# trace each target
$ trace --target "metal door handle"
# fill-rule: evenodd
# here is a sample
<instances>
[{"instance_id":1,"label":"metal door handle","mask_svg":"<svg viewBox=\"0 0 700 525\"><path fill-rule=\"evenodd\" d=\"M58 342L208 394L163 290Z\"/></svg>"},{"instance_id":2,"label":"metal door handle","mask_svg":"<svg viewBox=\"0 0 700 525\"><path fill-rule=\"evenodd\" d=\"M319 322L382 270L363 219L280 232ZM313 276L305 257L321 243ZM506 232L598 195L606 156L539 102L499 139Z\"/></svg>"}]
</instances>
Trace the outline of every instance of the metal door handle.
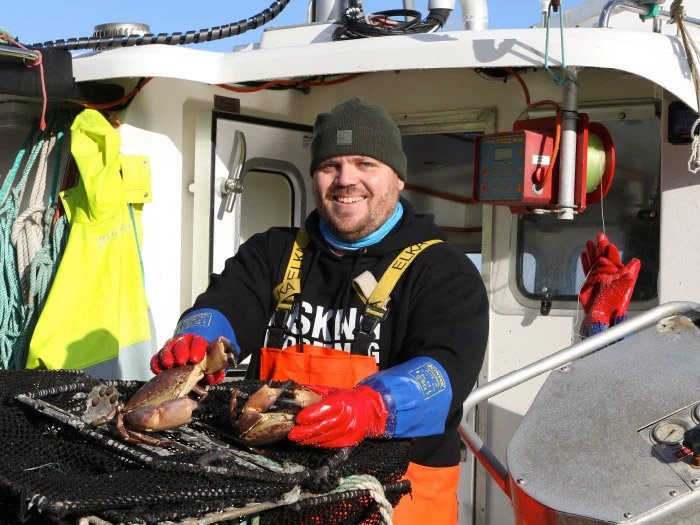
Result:
<instances>
[{"instance_id":1,"label":"metal door handle","mask_svg":"<svg viewBox=\"0 0 700 525\"><path fill-rule=\"evenodd\" d=\"M219 194L225 199L224 208L226 212L232 212L234 207L237 196L243 191L243 176L242 171L246 158L246 142L243 132L236 130L234 134L234 138L231 153L229 160L229 170L228 179L219 179Z\"/></svg>"}]
</instances>

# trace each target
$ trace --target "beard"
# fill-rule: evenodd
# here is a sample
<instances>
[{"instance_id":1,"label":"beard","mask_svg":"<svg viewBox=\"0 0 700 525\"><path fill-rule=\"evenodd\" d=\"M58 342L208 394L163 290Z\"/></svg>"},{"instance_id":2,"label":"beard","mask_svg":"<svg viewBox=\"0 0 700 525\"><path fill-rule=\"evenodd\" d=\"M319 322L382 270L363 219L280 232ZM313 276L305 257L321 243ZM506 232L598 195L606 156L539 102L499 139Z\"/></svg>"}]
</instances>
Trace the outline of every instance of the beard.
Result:
<instances>
[{"instance_id":1,"label":"beard","mask_svg":"<svg viewBox=\"0 0 700 525\"><path fill-rule=\"evenodd\" d=\"M334 235L342 240L354 242L370 234L380 228L388 219L394 211L399 199L399 186L393 185L384 193L378 196L374 195L365 195L366 210L360 213L353 211L338 211L334 209L334 197L354 195L352 189L329 191L323 199L318 191L314 191L314 199L319 215Z\"/></svg>"}]
</instances>

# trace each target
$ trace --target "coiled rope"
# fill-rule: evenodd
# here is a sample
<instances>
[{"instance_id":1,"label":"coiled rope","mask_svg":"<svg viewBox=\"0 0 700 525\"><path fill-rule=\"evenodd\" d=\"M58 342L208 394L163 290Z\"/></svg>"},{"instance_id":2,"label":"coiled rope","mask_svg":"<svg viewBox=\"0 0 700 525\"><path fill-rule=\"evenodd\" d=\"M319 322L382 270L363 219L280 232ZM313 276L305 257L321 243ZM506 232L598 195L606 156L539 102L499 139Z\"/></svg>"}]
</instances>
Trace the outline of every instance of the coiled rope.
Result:
<instances>
[{"instance_id":1,"label":"coiled rope","mask_svg":"<svg viewBox=\"0 0 700 525\"><path fill-rule=\"evenodd\" d=\"M17 269L15 253L10 238L12 225L16 219L20 198L20 192L42 147L44 140L42 134L32 131L23 144L6 178L0 194L0 253L2 260L0 271L2 284L7 293L0 297L0 368L5 370L18 368L17 354L14 350L15 345L19 340L24 318L24 310ZM21 179L13 189L12 184L20 168L26 152L31 143L31 149Z\"/></svg>"},{"instance_id":2,"label":"coiled rope","mask_svg":"<svg viewBox=\"0 0 700 525\"><path fill-rule=\"evenodd\" d=\"M48 159L56 144L57 136L51 132L49 139L44 141L41 150L39 164L35 174L30 197L28 203L28 207L18 215L12 226L11 235L11 241L16 250L20 285L26 304L28 297L29 286L26 274L33 258L42 246L44 237L43 217L46 207L43 201L43 193L45 189L48 169ZM20 188L20 201L24 193L24 188Z\"/></svg>"},{"instance_id":3,"label":"coiled rope","mask_svg":"<svg viewBox=\"0 0 700 525\"><path fill-rule=\"evenodd\" d=\"M44 303L59 260L65 246L67 232L65 215L56 221L56 204L47 206L43 203L50 154L55 150L54 183L59 178L61 146L64 132L55 132L61 125L53 125L48 128L53 131L44 133L34 129L26 137L0 190L0 284L7 292L0 297L0 370L24 369L30 339L40 311ZM28 201L28 208L20 213L20 208L28 181L38 157L39 162ZM21 170L21 177L14 183Z\"/></svg>"},{"instance_id":4,"label":"coiled rope","mask_svg":"<svg viewBox=\"0 0 700 525\"><path fill-rule=\"evenodd\" d=\"M700 74L698 66L698 60L700 57L700 52L695 42L688 32L683 19L685 15L685 11L682 0L674 0L671 5L670 12L672 20L677 24L680 35L682 39L687 61L689 66L696 94L696 99L698 112L700 112ZM691 149L691 154L688 161L688 170L696 174L700 169L700 139L695 133L697 127L700 122L700 118L698 118L691 127L690 133L693 138Z\"/></svg>"}]
</instances>

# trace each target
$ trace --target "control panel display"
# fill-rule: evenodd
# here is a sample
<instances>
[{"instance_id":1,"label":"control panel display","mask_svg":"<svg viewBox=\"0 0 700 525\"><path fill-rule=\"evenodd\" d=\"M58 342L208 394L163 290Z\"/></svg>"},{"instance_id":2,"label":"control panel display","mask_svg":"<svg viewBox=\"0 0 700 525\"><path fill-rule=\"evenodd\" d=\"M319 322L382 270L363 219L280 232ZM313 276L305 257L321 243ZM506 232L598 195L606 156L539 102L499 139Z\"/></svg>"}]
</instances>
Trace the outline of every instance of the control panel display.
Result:
<instances>
[{"instance_id":1,"label":"control panel display","mask_svg":"<svg viewBox=\"0 0 700 525\"><path fill-rule=\"evenodd\" d=\"M523 132L514 132L506 135L485 137L480 141L479 164L479 198L484 201L497 200L520 200L523 196L523 168L525 160L525 138Z\"/></svg>"},{"instance_id":2,"label":"control panel display","mask_svg":"<svg viewBox=\"0 0 700 525\"><path fill-rule=\"evenodd\" d=\"M512 160L513 156L513 149L510 147L498 147L494 148L493 159L495 161L508 161Z\"/></svg>"}]
</instances>

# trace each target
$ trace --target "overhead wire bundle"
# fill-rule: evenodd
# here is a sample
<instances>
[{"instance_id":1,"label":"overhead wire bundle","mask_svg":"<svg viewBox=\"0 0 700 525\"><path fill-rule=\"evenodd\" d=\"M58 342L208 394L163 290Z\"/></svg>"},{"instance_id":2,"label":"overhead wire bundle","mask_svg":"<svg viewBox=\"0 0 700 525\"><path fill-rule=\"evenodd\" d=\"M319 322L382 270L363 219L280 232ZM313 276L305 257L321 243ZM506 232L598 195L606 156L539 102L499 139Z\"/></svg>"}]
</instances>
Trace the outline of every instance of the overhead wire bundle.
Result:
<instances>
[{"instance_id":1,"label":"overhead wire bundle","mask_svg":"<svg viewBox=\"0 0 700 525\"><path fill-rule=\"evenodd\" d=\"M213 41L238 35L250 30L256 29L269 22L278 16L291 0L275 0L268 8L244 20L197 31L176 32L169 34L165 33L138 35L127 35L116 37L86 37L62 39L32 44L33 49L50 48L70 50L93 49L105 49L155 44L181 45Z\"/></svg>"},{"instance_id":2,"label":"overhead wire bundle","mask_svg":"<svg viewBox=\"0 0 700 525\"><path fill-rule=\"evenodd\" d=\"M453 2L442 0L431 0L429 4L429 14L425 19L421 19L421 13L415 10L405 9L387 10L369 14L363 13L361 0L353 0L340 21L340 26L333 34L333 40L339 40L365 38L381 36L404 35L435 32L444 26L452 9ZM406 20L398 20L397 17L404 17Z\"/></svg>"}]
</instances>

